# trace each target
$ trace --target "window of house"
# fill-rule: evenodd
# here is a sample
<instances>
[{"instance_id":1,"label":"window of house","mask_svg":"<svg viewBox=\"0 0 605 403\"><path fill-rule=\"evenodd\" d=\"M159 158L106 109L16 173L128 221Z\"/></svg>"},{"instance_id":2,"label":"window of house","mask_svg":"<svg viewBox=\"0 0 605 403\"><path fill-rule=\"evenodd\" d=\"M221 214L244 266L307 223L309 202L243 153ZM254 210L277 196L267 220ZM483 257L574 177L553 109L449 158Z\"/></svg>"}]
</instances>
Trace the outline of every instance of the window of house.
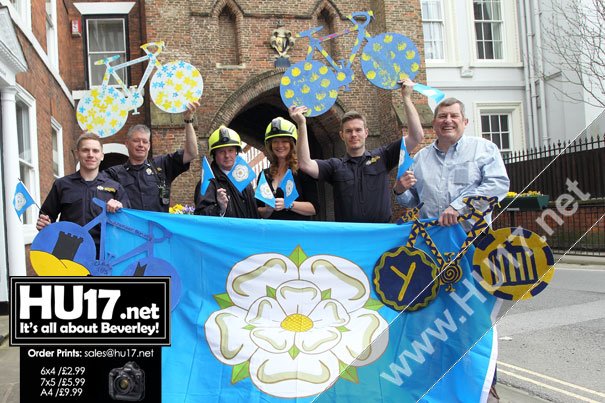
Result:
<instances>
[{"instance_id":1,"label":"window of house","mask_svg":"<svg viewBox=\"0 0 605 403\"><path fill-rule=\"evenodd\" d=\"M56 0L46 0L46 35L47 53L50 63L53 67L58 68L58 55L57 32L56 28L57 24L56 11Z\"/></svg>"},{"instance_id":2,"label":"window of house","mask_svg":"<svg viewBox=\"0 0 605 403\"><path fill-rule=\"evenodd\" d=\"M221 12L218 19L218 24L220 35L216 45L220 51L217 61L222 65L233 66L240 64L239 48L237 24L236 16L229 7L225 6Z\"/></svg>"},{"instance_id":3,"label":"window of house","mask_svg":"<svg viewBox=\"0 0 605 403\"><path fill-rule=\"evenodd\" d=\"M32 127L32 117L30 107L26 103L17 98L16 107L16 113L19 159L20 178L34 199L38 188L37 179L37 170L35 144L35 133ZM28 209L23 216L23 224L34 224L36 219L33 209Z\"/></svg>"},{"instance_id":4,"label":"window of house","mask_svg":"<svg viewBox=\"0 0 605 403\"><path fill-rule=\"evenodd\" d=\"M473 0L473 9L476 41L477 59L503 59L503 28L502 5L500 0Z\"/></svg>"},{"instance_id":5,"label":"window of house","mask_svg":"<svg viewBox=\"0 0 605 403\"><path fill-rule=\"evenodd\" d=\"M435 59L439 60L445 58L444 51L444 26L443 7L442 0L421 0L421 8L423 28L425 55L426 59Z\"/></svg>"},{"instance_id":6,"label":"window of house","mask_svg":"<svg viewBox=\"0 0 605 403\"><path fill-rule=\"evenodd\" d=\"M89 87L102 85L103 77L106 69L106 65L95 65L96 61L115 55L119 55L119 59L113 62L112 66L127 61L126 25L126 21L125 17L110 18L105 16L102 18L89 17L85 19L86 33L88 80ZM126 86L127 84L127 69L121 69L116 72ZM118 85L114 77L110 77L109 82L110 85Z\"/></svg>"},{"instance_id":7,"label":"window of house","mask_svg":"<svg viewBox=\"0 0 605 403\"><path fill-rule=\"evenodd\" d=\"M55 119L51 118L51 132L52 154L53 174L55 179L61 178L64 174L63 147L62 146L62 129L59 123Z\"/></svg>"},{"instance_id":8,"label":"window of house","mask_svg":"<svg viewBox=\"0 0 605 403\"><path fill-rule=\"evenodd\" d=\"M482 137L495 143L500 150L503 157L507 157L513 151L511 133L511 115L507 113L506 114L498 113L481 113L481 129Z\"/></svg>"}]
</instances>

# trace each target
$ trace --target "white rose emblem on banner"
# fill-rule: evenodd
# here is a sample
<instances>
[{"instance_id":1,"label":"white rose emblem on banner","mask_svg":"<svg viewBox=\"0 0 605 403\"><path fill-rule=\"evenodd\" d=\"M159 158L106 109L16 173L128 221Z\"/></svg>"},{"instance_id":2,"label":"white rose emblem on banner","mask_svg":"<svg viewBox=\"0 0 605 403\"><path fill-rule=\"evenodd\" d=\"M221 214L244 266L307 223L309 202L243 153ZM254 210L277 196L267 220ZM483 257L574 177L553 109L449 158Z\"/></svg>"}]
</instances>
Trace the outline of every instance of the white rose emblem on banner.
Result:
<instances>
[{"instance_id":1,"label":"white rose emblem on banner","mask_svg":"<svg viewBox=\"0 0 605 403\"><path fill-rule=\"evenodd\" d=\"M388 342L388 324L376 311L384 305L371 298L369 280L361 268L351 261L333 255L318 255L307 257L298 246L289 257L274 253L257 254L235 264L227 277L227 293L214 296L222 309L212 313L205 324L205 335L211 351L220 362L232 366L232 383L250 377L253 384L264 393L281 398L292 398L312 396L325 390L340 378L358 382L357 368L372 363L384 353Z\"/></svg>"}]
</instances>

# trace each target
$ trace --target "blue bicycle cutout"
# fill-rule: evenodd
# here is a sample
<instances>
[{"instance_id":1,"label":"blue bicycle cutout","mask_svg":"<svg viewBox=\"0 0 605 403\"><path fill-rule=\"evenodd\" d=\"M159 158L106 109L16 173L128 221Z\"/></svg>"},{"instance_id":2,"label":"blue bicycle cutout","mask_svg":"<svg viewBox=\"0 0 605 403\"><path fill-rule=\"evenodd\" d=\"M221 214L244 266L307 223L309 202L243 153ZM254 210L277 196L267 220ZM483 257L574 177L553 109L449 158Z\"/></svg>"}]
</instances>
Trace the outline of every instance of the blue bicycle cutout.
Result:
<instances>
[{"instance_id":1,"label":"blue bicycle cutout","mask_svg":"<svg viewBox=\"0 0 605 403\"><path fill-rule=\"evenodd\" d=\"M108 218L105 203L98 199L92 199L101 211L99 215L84 226L65 221L60 221L47 226L38 234L32 243L30 254L30 258L34 271L41 276L132 276L136 277L145 276L167 276L171 277L170 297L171 309L175 308L180 301L182 290L181 280L177 270L168 262L154 256L154 246L168 240L172 234L160 225L150 222L148 229L144 232L115 222ZM98 225L101 227L101 234L105 234L108 226L115 226L134 235L142 240L139 245L133 245L132 249L119 257L106 252L104 239L102 235L99 250L100 259L96 259L96 248L89 231ZM131 261L127 267L119 271L115 269L119 263Z\"/></svg>"},{"instance_id":2,"label":"blue bicycle cutout","mask_svg":"<svg viewBox=\"0 0 605 403\"><path fill-rule=\"evenodd\" d=\"M365 41L361 55L361 67L365 76L373 85L389 90L400 88L398 82L408 78L412 79L418 74L420 67L420 59L417 47L408 37L397 33L383 33L373 37L365 30L373 17L373 12L354 12L348 18L353 27L340 33L336 33L319 38L314 37L315 33L321 30L322 25L300 33L296 37L308 37L309 43L306 59L291 66L283 75L280 85L280 92L282 100L287 107L306 105L309 109L308 117L317 116L326 112L335 104L341 86L347 91L354 78L352 65L363 42ZM356 31L357 36L348 58L337 63L322 46L322 42L340 37ZM312 59L316 50L325 58L330 67L320 61Z\"/></svg>"}]
</instances>

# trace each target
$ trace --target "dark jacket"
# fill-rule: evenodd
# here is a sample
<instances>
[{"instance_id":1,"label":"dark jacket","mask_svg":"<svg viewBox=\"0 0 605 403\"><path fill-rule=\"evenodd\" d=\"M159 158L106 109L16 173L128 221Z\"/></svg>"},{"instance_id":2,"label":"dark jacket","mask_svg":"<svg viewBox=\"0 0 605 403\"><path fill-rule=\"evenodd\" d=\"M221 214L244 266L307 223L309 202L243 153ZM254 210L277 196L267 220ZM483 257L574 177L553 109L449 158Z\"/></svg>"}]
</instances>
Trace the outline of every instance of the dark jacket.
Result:
<instances>
[{"instance_id":1,"label":"dark jacket","mask_svg":"<svg viewBox=\"0 0 605 403\"><path fill-rule=\"evenodd\" d=\"M226 174L221 171L217 164L213 160L211 167L215 178L211 180L205 195L200 195L201 181L196 186L194 197L196 209L193 214L199 215L220 216L220 207L218 204L216 196L218 187L226 189L229 200L224 216L228 217L249 218L259 218L252 185L250 184L240 193L228 178Z\"/></svg>"},{"instance_id":2,"label":"dark jacket","mask_svg":"<svg viewBox=\"0 0 605 403\"><path fill-rule=\"evenodd\" d=\"M299 170L296 174L293 173L294 181L299 197L295 200L301 202L303 201L312 203L317 213L319 210L318 194L317 190L316 181ZM280 211L273 211L271 215L266 219L295 220L310 220L311 216L305 216L290 210L282 210ZM260 180L260 175L264 174L267 182L271 190L276 198L284 198L284 193L281 188L273 189L273 179L270 173L270 169L268 168L261 172L258 177ZM265 206L265 203L257 200L257 205L261 207Z\"/></svg>"},{"instance_id":3,"label":"dark jacket","mask_svg":"<svg viewBox=\"0 0 605 403\"><path fill-rule=\"evenodd\" d=\"M94 197L106 202L112 199L120 201L125 208L129 208L130 204L127 194L120 184L110 178L103 173L99 173L93 181L85 181L78 172L56 179L40 210L40 214L48 215L52 223L60 216L60 221L69 221L84 226L101 213L102 209L92 202ZM89 230L94 241L98 246L100 237L100 228L98 225Z\"/></svg>"}]
</instances>

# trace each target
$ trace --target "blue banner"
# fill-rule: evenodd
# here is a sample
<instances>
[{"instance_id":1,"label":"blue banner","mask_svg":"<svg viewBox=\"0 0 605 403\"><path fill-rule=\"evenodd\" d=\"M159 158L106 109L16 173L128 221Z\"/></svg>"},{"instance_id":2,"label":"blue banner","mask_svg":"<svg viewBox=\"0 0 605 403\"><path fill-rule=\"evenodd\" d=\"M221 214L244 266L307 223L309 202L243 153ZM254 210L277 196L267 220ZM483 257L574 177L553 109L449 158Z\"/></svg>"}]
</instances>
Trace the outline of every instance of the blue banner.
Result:
<instances>
[{"instance_id":1,"label":"blue banner","mask_svg":"<svg viewBox=\"0 0 605 403\"><path fill-rule=\"evenodd\" d=\"M317 402L477 402L485 400L493 375L495 359L495 336L491 328L496 299L482 290L471 275L472 249L460 262L460 277L449 279L448 287L429 282L426 303L414 306L414 310L398 311L383 303L389 292L378 295L380 269L403 281L395 286L395 299L415 288L417 276L426 278L426 267L433 267L430 249L422 239L405 249L413 225L299 222L176 215L124 209L119 213L109 215L105 234L106 262L112 265L112 275L130 275L139 261L156 268L149 275L170 274L179 287L172 296L172 345L162 349L162 402L274 402L278 401ZM460 226L428 228L430 237L444 257L458 251L466 236Z\"/></svg>"}]
</instances>

